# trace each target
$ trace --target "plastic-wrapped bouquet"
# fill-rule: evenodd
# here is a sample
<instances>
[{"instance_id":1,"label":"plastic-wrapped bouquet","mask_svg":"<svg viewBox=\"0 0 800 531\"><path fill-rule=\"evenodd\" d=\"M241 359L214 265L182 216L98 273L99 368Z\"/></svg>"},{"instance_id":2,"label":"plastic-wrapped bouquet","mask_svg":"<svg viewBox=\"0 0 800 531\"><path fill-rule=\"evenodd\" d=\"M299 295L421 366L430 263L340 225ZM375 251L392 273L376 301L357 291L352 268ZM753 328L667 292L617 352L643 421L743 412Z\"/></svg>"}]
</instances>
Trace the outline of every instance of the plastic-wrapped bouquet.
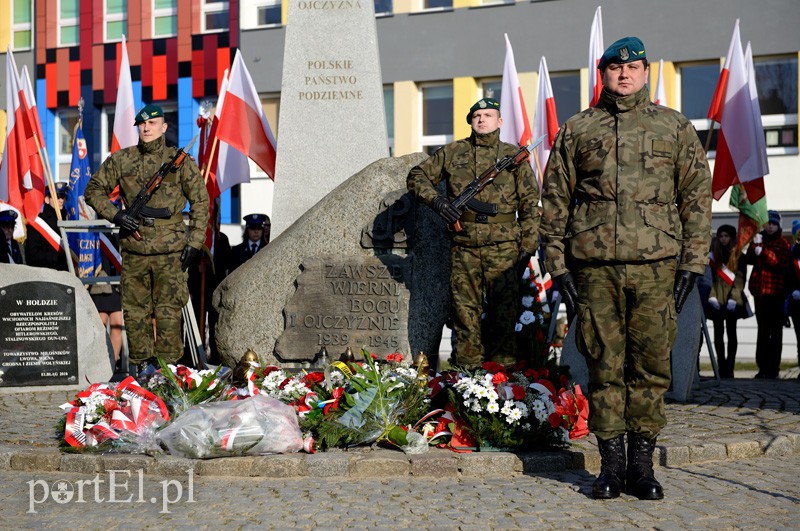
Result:
<instances>
[{"instance_id":1,"label":"plastic-wrapped bouquet","mask_svg":"<svg viewBox=\"0 0 800 531\"><path fill-rule=\"evenodd\" d=\"M223 391L224 386L220 374L222 365L213 370L207 369L199 370L181 365L169 364L158 357L159 368L150 365L138 378L142 386L161 398L174 416L178 415L193 406L217 399Z\"/></svg>"}]
</instances>

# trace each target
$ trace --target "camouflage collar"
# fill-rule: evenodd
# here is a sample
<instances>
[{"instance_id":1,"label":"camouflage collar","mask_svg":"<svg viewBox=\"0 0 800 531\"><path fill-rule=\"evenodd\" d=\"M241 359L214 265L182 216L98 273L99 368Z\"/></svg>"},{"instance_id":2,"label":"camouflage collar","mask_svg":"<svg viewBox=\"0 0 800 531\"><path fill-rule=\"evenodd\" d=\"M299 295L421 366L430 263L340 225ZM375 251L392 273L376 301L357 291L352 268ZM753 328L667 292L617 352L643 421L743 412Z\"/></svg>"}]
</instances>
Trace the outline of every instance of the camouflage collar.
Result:
<instances>
[{"instance_id":1,"label":"camouflage collar","mask_svg":"<svg viewBox=\"0 0 800 531\"><path fill-rule=\"evenodd\" d=\"M499 141L500 134L500 130L499 128L492 132L483 134L478 133L473 130L471 135L470 140L473 145L480 146L488 146L490 147L498 145Z\"/></svg>"},{"instance_id":2,"label":"camouflage collar","mask_svg":"<svg viewBox=\"0 0 800 531\"><path fill-rule=\"evenodd\" d=\"M611 93L604 88L599 99L597 106L616 113L626 112L636 108L642 108L650 103L649 89L646 85L636 93L626 96L619 96Z\"/></svg>"},{"instance_id":3,"label":"camouflage collar","mask_svg":"<svg viewBox=\"0 0 800 531\"><path fill-rule=\"evenodd\" d=\"M160 151L165 145L165 136L163 135L155 140L148 142L144 142L140 139L138 144L140 149L144 153L154 153Z\"/></svg>"}]
</instances>

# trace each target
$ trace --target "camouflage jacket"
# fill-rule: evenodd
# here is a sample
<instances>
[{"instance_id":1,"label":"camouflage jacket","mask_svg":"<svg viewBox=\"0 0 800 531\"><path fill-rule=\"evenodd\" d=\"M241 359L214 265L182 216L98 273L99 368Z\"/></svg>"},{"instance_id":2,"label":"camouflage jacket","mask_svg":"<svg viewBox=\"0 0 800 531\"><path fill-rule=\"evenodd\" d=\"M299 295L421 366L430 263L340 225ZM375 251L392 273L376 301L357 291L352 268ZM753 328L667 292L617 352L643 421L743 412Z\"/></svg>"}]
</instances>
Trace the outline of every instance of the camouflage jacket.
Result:
<instances>
[{"instance_id":1,"label":"camouflage jacket","mask_svg":"<svg viewBox=\"0 0 800 531\"><path fill-rule=\"evenodd\" d=\"M168 208L173 215L166 219L158 219L151 228L140 224L139 232L143 238L139 242L131 236L121 239L121 248L135 254L151 255L179 252L187 245L186 226L183 221L182 212L187 200L190 204L188 245L200 250L203 244L209 213L209 198L199 169L191 157L187 157L178 171L169 173L164 179L159 189L154 194L146 206L156 208ZM154 141L123 149L109 156L90 180L85 189L86 202L95 209L99 216L110 221L118 211L117 207L109 201L109 195L119 184L121 197L126 205L130 204L142 188L163 163L169 161L175 154L177 149L165 146L163 136Z\"/></svg>"},{"instance_id":2,"label":"camouflage jacket","mask_svg":"<svg viewBox=\"0 0 800 531\"><path fill-rule=\"evenodd\" d=\"M476 200L497 204L498 214L517 214L517 221L480 223L461 221L463 232L449 235L457 245L472 247L508 241L520 242L522 250L532 253L538 248L538 229L540 214L537 204L539 197L538 188L530 165L526 162L511 170L505 170L476 196ZM491 133L481 135L474 132L470 137L453 142L441 148L425 161L411 169L407 178L407 186L417 199L429 206L438 194L434 187L444 179L446 183L448 199L452 200L476 177L492 166L499 159L516 153L519 148L499 140L499 129Z\"/></svg>"},{"instance_id":3,"label":"camouflage jacket","mask_svg":"<svg viewBox=\"0 0 800 531\"><path fill-rule=\"evenodd\" d=\"M711 232L711 178L704 150L691 123L680 112L650 103L648 88L644 87L635 94L623 97L615 96L604 90L597 105L573 116L559 129L546 169L543 188L543 236L545 244L547 270L555 277L567 272L574 260L594 262L636 262L679 257L681 269L702 274L707 263Z\"/></svg>"}]
</instances>

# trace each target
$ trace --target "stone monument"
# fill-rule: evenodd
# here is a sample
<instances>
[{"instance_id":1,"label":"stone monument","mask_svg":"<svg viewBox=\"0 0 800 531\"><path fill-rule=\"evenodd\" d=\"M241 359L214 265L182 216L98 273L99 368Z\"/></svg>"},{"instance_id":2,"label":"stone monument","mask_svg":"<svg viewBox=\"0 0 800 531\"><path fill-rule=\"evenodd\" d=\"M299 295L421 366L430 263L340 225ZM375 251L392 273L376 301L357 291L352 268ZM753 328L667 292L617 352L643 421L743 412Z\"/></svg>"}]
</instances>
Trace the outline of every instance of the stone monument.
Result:
<instances>
[{"instance_id":1,"label":"stone monument","mask_svg":"<svg viewBox=\"0 0 800 531\"><path fill-rule=\"evenodd\" d=\"M687 299L681 312L678 316L676 339L671 354L672 386L666 396L677 401L685 402L691 398L691 391L695 386L698 373L697 361L702 330L702 319L705 319L697 286L695 287ZM583 390L588 393L588 369L584 358L577 349L575 334L577 329L577 319L574 318L565 337L560 360L560 364L569 366L571 378L575 383L580 384Z\"/></svg>"},{"instance_id":2,"label":"stone monument","mask_svg":"<svg viewBox=\"0 0 800 531\"><path fill-rule=\"evenodd\" d=\"M76 389L88 387L90 382L107 382L113 374L114 356L109 340L92 299L79 279L69 273L20 265L1 265L0 270L0 393L40 389Z\"/></svg>"},{"instance_id":3,"label":"stone monument","mask_svg":"<svg viewBox=\"0 0 800 531\"><path fill-rule=\"evenodd\" d=\"M263 362L292 367L307 366L324 345L333 360L349 346L357 356L361 347L380 355L396 351L406 354L437 353L442 329L449 312L449 244L445 237L443 221L429 208L419 205L404 188L409 169L426 158L422 153L395 158L384 158L372 164L340 185L267 246L223 281L213 294L213 304L221 316L216 329L217 346L225 365L234 365L249 348L255 350Z\"/></svg>"},{"instance_id":4,"label":"stone monument","mask_svg":"<svg viewBox=\"0 0 800 531\"><path fill-rule=\"evenodd\" d=\"M373 0L321 1L289 0L282 79L281 101L272 221L272 236L277 236L337 186L370 163L389 155Z\"/></svg>"}]
</instances>

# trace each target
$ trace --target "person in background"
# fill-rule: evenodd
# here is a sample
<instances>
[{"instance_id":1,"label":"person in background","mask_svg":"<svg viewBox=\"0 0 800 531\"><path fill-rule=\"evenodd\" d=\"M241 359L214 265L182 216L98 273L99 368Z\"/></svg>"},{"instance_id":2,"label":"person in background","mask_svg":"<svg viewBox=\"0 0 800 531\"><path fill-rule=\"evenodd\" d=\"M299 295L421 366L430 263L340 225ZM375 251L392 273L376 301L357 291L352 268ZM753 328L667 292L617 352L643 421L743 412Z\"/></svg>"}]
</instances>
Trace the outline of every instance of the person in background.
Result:
<instances>
[{"instance_id":1,"label":"person in background","mask_svg":"<svg viewBox=\"0 0 800 531\"><path fill-rule=\"evenodd\" d=\"M649 71L644 45L638 37L624 37L606 49L598 64L604 86L597 105L567 119L558 131L545 172L542 199L543 210L542 231L546 256L546 269L558 283L570 316L577 315L576 343L587 363L589 376L590 428L597 439L602 469L591 490L596 499L618 498L622 490L643 500L663 499L663 489L653 474L653 455L658 434L666 423L664 396L671 383L670 353L677 334L677 315L707 264L711 232L711 178L705 153L691 122L678 111L652 103L647 83ZM624 447L627 432L627 467Z\"/></svg>"},{"instance_id":2,"label":"person in background","mask_svg":"<svg viewBox=\"0 0 800 531\"><path fill-rule=\"evenodd\" d=\"M793 243L790 252L791 254L790 259L791 261L789 277L790 292L787 300L788 312L791 318L797 342L798 358L798 364L800 367L800 219L795 219L792 223L792 239ZM800 379L800 373L797 378Z\"/></svg>"},{"instance_id":3,"label":"person in background","mask_svg":"<svg viewBox=\"0 0 800 531\"><path fill-rule=\"evenodd\" d=\"M271 223L269 216L265 214L249 214L244 216L245 226L242 243L232 247L230 253L228 264L228 273L232 273L236 269L252 257L269 243Z\"/></svg>"},{"instance_id":4,"label":"person in background","mask_svg":"<svg viewBox=\"0 0 800 531\"><path fill-rule=\"evenodd\" d=\"M754 298L757 329L756 362L759 370L754 378L777 378L779 374L782 349L783 328L786 318L784 311L784 304L787 291L787 270L790 264L790 243L782 236L780 212L769 210L767 227L755 236L745 256L747 263L753 266L748 286Z\"/></svg>"},{"instance_id":5,"label":"person in background","mask_svg":"<svg viewBox=\"0 0 800 531\"><path fill-rule=\"evenodd\" d=\"M28 229L25 246L27 265L38 267L44 267L67 272L68 266L63 248L56 250L36 229ZM40 218L46 222L49 227L59 234L58 219L55 208L51 201L51 197L48 193L44 199L44 203ZM64 182L55 183L58 207L60 211L62 220L67 220L67 215L64 206L68 191L68 183Z\"/></svg>"},{"instance_id":6,"label":"person in background","mask_svg":"<svg viewBox=\"0 0 800 531\"><path fill-rule=\"evenodd\" d=\"M20 246L17 241L13 238L13 234L18 214L12 210L2 210L0 213L0 263L13 264L24 264L25 262Z\"/></svg>"},{"instance_id":7,"label":"person in background","mask_svg":"<svg viewBox=\"0 0 800 531\"><path fill-rule=\"evenodd\" d=\"M102 283L95 283L88 287L89 293L97 309L104 327L108 327L110 339L114 353L116 366L116 370L121 370L121 357L123 320L120 284ZM101 277L106 276L117 276L121 274L105 254L102 252L102 266L95 276ZM118 236L109 233L108 237L114 247L118 249Z\"/></svg>"},{"instance_id":8,"label":"person in background","mask_svg":"<svg viewBox=\"0 0 800 531\"><path fill-rule=\"evenodd\" d=\"M731 257L736 245L736 229L730 225L723 225L718 228L709 258L712 279L710 291L705 305L706 317L714 323L714 346L721 378L733 378L735 359L738 346L737 333L737 320L747 317L744 291L746 279L746 264L744 260L738 260L733 271L729 266ZM727 354L725 347L725 338L726 328L728 337Z\"/></svg>"}]
</instances>

